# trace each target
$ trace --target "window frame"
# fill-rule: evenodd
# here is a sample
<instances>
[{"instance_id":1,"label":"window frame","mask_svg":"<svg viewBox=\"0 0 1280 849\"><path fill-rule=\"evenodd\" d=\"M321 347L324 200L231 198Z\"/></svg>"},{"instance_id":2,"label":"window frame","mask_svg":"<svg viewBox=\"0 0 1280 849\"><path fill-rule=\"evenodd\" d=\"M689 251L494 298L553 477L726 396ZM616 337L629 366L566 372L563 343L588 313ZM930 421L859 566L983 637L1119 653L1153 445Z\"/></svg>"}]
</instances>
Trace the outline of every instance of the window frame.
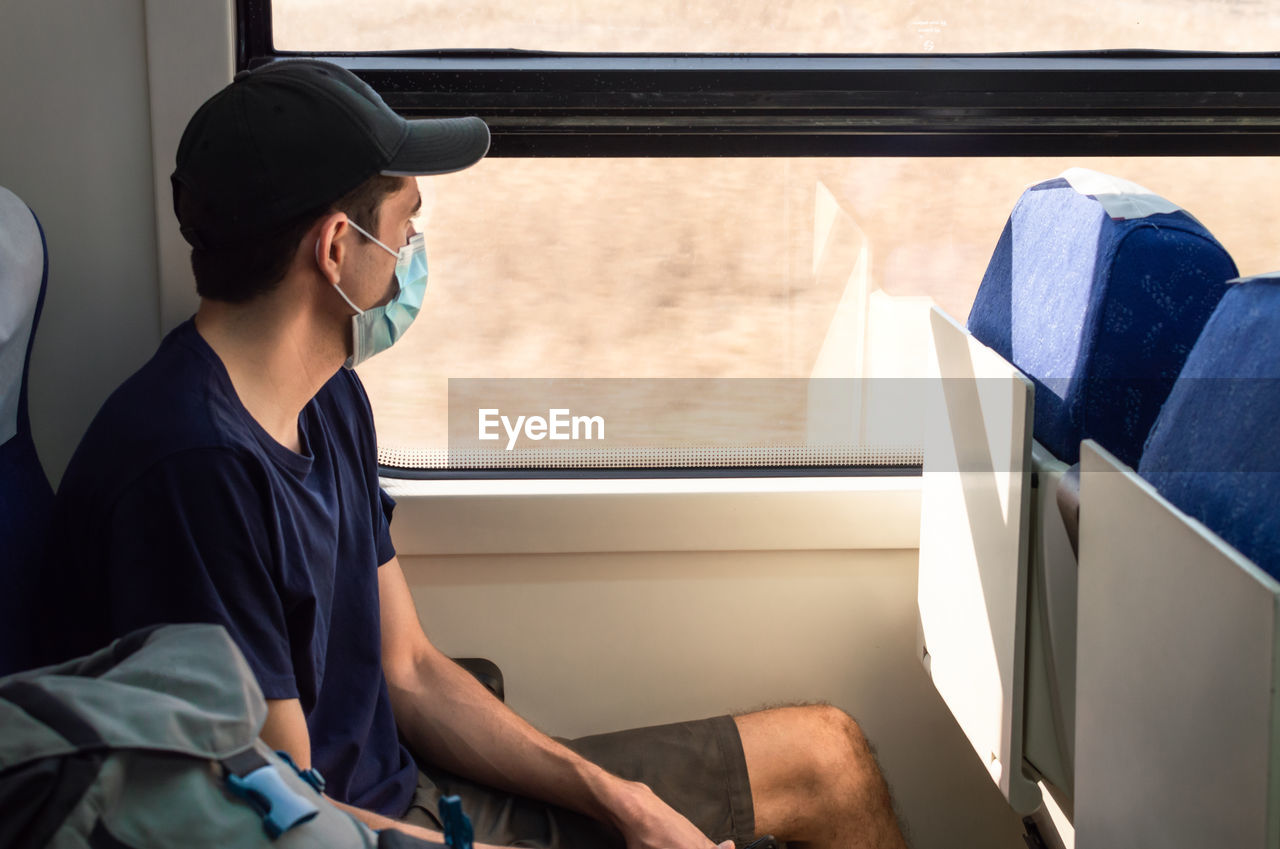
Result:
<instances>
[{"instance_id":1,"label":"window frame","mask_svg":"<svg viewBox=\"0 0 1280 849\"><path fill-rule=\"evenodd\" d=\"M604 54L495 50L400 51L371 53L281 51L273 44L271 0L235 0L235 71L298 57L318 58L344 66L366 81L397 111L409 118L477 115L491 127L490 157L823 157L1275 156L1280 153L1280 51L1243 54L1146 50L1039 53L830 55L758 54ZM916 468L747 469L421 470L381 468L383 476L421 480L550 477L632 477L655 478L827 475L920 475Z\"/></svg>"}]
</instances>

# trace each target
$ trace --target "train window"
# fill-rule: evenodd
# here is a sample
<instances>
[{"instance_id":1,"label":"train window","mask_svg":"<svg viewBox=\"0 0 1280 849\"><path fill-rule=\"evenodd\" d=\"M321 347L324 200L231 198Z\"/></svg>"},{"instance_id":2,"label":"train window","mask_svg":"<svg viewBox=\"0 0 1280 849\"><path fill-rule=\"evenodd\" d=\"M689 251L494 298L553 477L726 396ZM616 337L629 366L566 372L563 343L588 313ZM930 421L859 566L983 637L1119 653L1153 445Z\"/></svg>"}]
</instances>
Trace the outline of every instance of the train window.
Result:
<instances>
[{"instance_id":1,"label":"train window","mask_svg":"<svg viewBox=\"0 0 1280 849\"><path fill-rule=\"evenodd\" d=\"M796 445L813 429L806 419L811 377L873 377L879 381L900 380L920 366L898 337L876 334L877 294L932 300L963 322L1003 224L1022 189L1076 164L1126 176L1186 207L1221 238L1244 274L1280 267L1280 202L1268 196L1241 203L1273 175L1276 161L1266 158L1147 158L490 159L461 174L422 179L432 277L422 315L401 344L360 367L376 412L384 463L401 467L445 465L449 446L476 448L480 409L605 414L610 441L514 442L523 448L580 448L602 466L625 462L599 446L660 447L620 438L656 433L620 416L620 409L652 412L663 436L720 446L707 457L747 459L760 444ZM901 426L864 436L845 462L888 457L910 464L915 456ZM798 466L840 461L828 446L776 453L773 462ZM486 466L517 459L495 411ZM825 358L833 332L859 341L835 366ZM714 407L700 406L684 396L719 394ZM592 386L569 385L563 379L596 378Z\"/></svg>"},{"instance_id":2,"label":"train window","mask_svg":"<svg viewBox=\"0 0 1280 849\"><path fill-rule=\"evenodd\" d=\"M274 0L276 45L283 50L374 51L455 48L510 48L542 51L692 53L969 53L1125 49L1264 51L1274 49L1280 30L1274 6L1264 0L1225 0L1171 3L1166 0L1116 0L1103 4L1031 4L1010 0L923 3L854 3L820 0L798 3L746 0L689 3L684 0L534 3L500 0L458 6L438 0L404 0L361 5L344 0Z\"/></svg>"},{"instance_id":3,"label":"train window","mask_svg":"<svg viewBox=\"0 0 1280 849\"><path fill-rule=\"evenodd\" d=\"M1124 176L1188 208L1218 236L1246 274L1280 267L1280 203L1256 188L1273 183L1280 140L1280 55L1273 48L1280 22L1269 0L1150 0L1040 8L1004 0L962 4L712 3L490 3L448 7L434 0L401 0L364 6L335 0L239 0L238 67L253 67L298 54L320 56L352 68L406 117L480 114L494 132L490 156L468 172L420 181L428 208L431 281L423 314L401 344L360 368L377 415L381 460L391 473L479 466L910 466L919 462L918 424L902 414L902 376L922 373L926 345L909 331L908 306L933 301L963 321L1007 214L1024 187L1078 165ZM606 423L607 441L551 441L596 418ZM857 396L832 419L814 397ZM829 447L824 415L845 442ZM640 435L619 441L618 421Z\"/></svg>"}]
</instances>

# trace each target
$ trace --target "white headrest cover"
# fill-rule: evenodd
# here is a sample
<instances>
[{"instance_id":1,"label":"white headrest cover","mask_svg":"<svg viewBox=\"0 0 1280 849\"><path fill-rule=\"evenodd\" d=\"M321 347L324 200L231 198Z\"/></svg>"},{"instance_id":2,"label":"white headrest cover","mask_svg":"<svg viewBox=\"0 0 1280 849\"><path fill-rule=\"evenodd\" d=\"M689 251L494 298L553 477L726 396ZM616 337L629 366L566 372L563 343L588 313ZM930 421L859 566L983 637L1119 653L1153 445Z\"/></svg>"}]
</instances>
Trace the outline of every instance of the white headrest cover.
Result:
<instances>
[{"instance_id":1,"label":"white headrest cover","mask_svg":"<svg viewBox=\"0 0 1280 849\"><path fill-rule=\"evenodd\" d=\"M1065 170L1061 175L1078 193L1094 197L1112 219L1133 219L1142 218L1155 214L1182 212L1189 215L1180 207L1136 183L1089 169L1076 167Z\"/></svg>"},{"instance_id":2,"label":"white headrest cover","mask_svg":"<svg viewBox=\"0 0 1280 849\"><path fill-rule=\"evenodd\" d=\"M44 251L40 234L34 215L24 202L7 189L0 187L0 445L16 435L19 397L24 363L44 270Z\"/></svg>"}]
</instances>

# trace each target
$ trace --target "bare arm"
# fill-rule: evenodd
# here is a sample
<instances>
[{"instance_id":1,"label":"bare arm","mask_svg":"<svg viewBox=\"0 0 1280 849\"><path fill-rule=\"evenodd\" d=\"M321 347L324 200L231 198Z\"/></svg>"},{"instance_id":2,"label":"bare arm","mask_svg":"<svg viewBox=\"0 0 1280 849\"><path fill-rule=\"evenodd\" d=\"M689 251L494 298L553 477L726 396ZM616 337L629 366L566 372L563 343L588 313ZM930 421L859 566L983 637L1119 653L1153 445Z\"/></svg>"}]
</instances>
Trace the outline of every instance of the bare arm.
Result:
<instances>
[{"instance_id":1,"label":"bare arm","mask_svg":"<svg viewBox=\"0 0 1280 849\"><path fill-rule=\"evenodd\" d=\"M413 750L438 766L490 786L535 797L613 824L625 835L630 849L712 849L713 844L683 817L657 798L647 786L618 778L540 733L498 700L473 677L436 649L423 631L399 562L394 558L379 569L383 666L397 723Z\"/></svg>"}]
</instances>

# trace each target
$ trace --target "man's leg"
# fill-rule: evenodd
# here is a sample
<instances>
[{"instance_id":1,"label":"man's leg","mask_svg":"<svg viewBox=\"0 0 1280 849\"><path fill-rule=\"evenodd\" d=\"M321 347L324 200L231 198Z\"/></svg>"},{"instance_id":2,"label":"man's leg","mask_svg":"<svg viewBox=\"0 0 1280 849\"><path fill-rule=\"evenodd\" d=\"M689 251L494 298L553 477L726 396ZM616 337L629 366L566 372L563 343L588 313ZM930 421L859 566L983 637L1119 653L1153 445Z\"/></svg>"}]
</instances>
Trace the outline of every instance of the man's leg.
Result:
<instances>
[{"instance_id":1,"label":"man's leg","mask_svg":"<svg viewBox=\"0 0 1280 849\"><path fill-rule=\"evenodd\" d=\"M755 834L751 789L736 720L728 715L713 718L601 734L560 742L615 774L648 785L656 794L693 823L715 843L733 839L740 848L751 842ZM625 839L614 829L578 813L468 781L419 759L421 774L418 790L404 821L437 829L436 801L441 794L460 794L479 842L551 849L624 849Z\"/></svg>"},{"instance_id":2,"label":"man's leg","mask_svg":"<svg viewBox=\"0 0 1280 849\"><path fill-rule=\"evenodd\" d=\"M829 705L779 708L735 717L747 763L757 834L773 834L790 845L815 849L905 849L906 845L894 812L889 792L869 745L855 721L842 711Z\"/></svg>"}]
</instances>

